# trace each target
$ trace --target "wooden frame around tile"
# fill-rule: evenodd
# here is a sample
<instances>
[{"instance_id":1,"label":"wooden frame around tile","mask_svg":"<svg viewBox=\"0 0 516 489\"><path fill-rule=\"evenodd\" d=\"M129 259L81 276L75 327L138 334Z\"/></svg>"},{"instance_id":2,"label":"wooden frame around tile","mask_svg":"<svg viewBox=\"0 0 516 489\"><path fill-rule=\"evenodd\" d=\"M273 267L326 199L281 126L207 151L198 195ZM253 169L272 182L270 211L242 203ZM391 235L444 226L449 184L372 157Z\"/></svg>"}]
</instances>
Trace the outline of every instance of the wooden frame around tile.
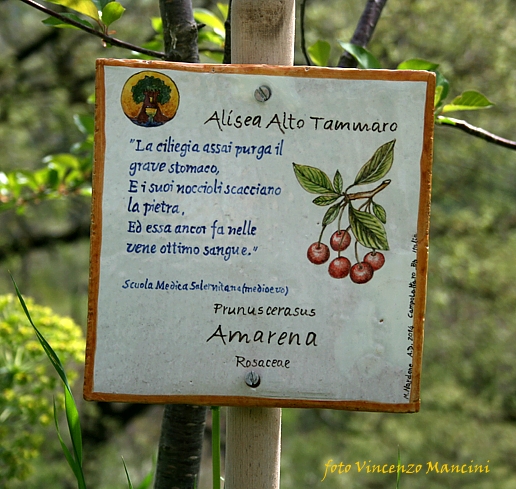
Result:
<instances>
[{"instance_id":1,"label":"wooden frame around tile","mask_svg":"<svg viewBox=\"0 0 516 489\"><path fill-rule=\"evenodd\" d=\"M149 61L98 59L97 64L96 89L95 140L93 182L88 320L84 396L86 400L117 402L152 403L174 403L204 405L310 408L338 409L356 411L407 412L418 412L420 407L420 386L422 359L424 320L426 303L429 241L429 226L433 145L435 74L425 71L345 70L336 68L271 66L267 65L219 65L171 63L160 61ZM102 235L102 205L104 159L106 143L104 131L105 114L104 66L116 66L162 70L177 70L198 73L217 73L360 80L418 81L427 83L423 143L420 165L420 198L418 211L416 289L413 324L414 330L411 389L408 403L385 403L365 401L339 401L296 399L282 399L233 396L179 395L130 395L96 392L94 388L94 367L98 300Z\"/></svg>"}]
</instances>

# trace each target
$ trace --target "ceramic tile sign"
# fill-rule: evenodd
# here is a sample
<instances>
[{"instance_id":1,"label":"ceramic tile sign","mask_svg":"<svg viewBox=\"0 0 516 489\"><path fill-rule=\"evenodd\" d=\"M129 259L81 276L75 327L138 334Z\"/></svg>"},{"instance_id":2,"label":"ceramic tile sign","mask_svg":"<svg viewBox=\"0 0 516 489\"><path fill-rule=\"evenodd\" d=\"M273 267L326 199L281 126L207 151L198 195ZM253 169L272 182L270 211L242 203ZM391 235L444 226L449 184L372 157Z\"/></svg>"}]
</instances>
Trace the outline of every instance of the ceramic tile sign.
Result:
<instances>
[{"instance_id":1,"label":"ceramic tile sign","mask_svg":"<svg viewBox=\"0 0 516 489\"><path fill-rule=\"evenodd\" d=\"M313 407L404 412L418 410L426 284L433 115L434 75L428 72L343 70L326 68L213 65L187 65L159 62L99 60L97 67L96 127L89 313L85 397L93 400L233 405Z\"/></svg>"}]
</instances>

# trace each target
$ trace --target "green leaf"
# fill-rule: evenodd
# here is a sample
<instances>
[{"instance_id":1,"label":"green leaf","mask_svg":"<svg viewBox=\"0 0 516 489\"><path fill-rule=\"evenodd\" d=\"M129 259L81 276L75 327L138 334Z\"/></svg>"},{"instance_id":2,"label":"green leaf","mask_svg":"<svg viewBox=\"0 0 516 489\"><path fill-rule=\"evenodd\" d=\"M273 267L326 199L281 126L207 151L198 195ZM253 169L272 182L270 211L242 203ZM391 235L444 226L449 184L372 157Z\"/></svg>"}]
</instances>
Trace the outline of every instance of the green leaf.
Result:
<instances>
[{"instance_id":1,"label":"green leaf","mask_svg":"<svg viewBox=\"0 0 516 489\"><path fill-rule=\"evenodd\" d=\"M397 70L418 70L435 71L439 66L439 64L434 63L421 59L415 58L404 61L398 65Z\"/></svg>"},{"instance_id":2,"label":"green leaf","mask_svg":"<svg viewBox=\"0 0 516 489\"><path fill-rule=\"evenodd\" d=\"M163 25L162 18L160 17L151 17L151 23L154 30L159 34L163 34Z\"/></svg>"},{"instance_id":3,"label":"green leaf","mask_svg":"<svg viewBox=\"0 0 516 489\"><path fill-rule=\"evenodd\" d=\"M90 115L82 115L74 114L74 122L76 126L84 135L88 136L94 134L94 117Z\"/></svg>"},{"instance_id":4,"label":"green leaf","mask_svg":"<svg viewBox=\"0 0 516 489\"><path fill-rule=\"evenodd\" d=\"M386 217L387 215L385 210L384 207L379 204L378 204L373 201L372 203L373 205L373 212L376 217L384 224L386 223Z\"/></svg>"},{"instance_id":5,"label":"green leaf","mask_svg":"<svg viewBox=\"0 0 516 489\"><path fill-rule=\"evenodd\" d=\"M354 185L359 185L376 182L385 176L389 171L392 166L394 155L394 148L396 140L393 140L384 144L377 149L369 161L365 163L358 173L354 181Z\"/></svg>"},{"instance_id":6,"label":"green leaf","mask_svg":"<svg viewBox=\"0 0 516 489\"><path fill-rule=\"evenodd\" d=\"M95 5L96 6L98 11L102 11L107 4L113 0L92 0Z\"/></svg>"},{"instance_id":7,"label":"green leaf","mask_svg":"<svg viewBox=\"0 0 516 489\"><path fill-rule=\"evenodd\" d=\"M128 489L133 489L133 487L129 473L124 459L122 456L122 460L126 476L128 484Z\"/></svg>"},{"instance_id":8,"label":"green leaf","mask_svg":"<svg viewBox=\"0 0 516 489\"><path fill-rule=\"evenodd\" d=\"M46 183L49 188L53 190L55 190L57 187L59 183L59 174L57 170L53 168L51 168L47 170L47 179Z\"/></svg>"},{"instance_id":9,"label":"green leaf","mask_svg":"<svg viewBox=\"0 0 516 489\"><path fill-rule=\"evenodd\" d=\"M195 8L193 11L195 20L199 23L201 23L213 28L216 33L222 37L225 37L225 30L223 21L217 17L214 13L206 9L200 8Z\"/></svg>"},{"instance_id":10,"label":"green leaf","mask_svg":"<svg viewBox=\"0 0 516 489\"><path fill-rule=\"evenodd\" d=\"M64 28L79 29L78 27L74 26L54 17L50 17L42 21L43 24L54 27L59 28ZM87 27L94 29L94 26L89 22L81 18L74 14L68 13L62 13L61 16L68 18L77 22Z\"/></svg>"},{"instance_id":11,"label":"green leaf","mask_svg":"<svg viewBox=\"0 0 516 489\"><path fill-rule=\"evenodd\" d=\"M336 193L330 180L326 173L319 169L314 167L293 163L294 172L299 183L307 192L317 194L334 194Z\"/></svg>"},{"instance_id":12,"label":"green leaf","mask_svg":"<svg viewBox=\"0 0 516 489\"><path fill-rule=\"evenodd\" d=\"M84 476L83 478L82 469L76 461L68 448L64 442L61 433L57 417L57 410L54 399L54 422L59 441L63 452L67 461L75 476L78 483L78 488L85 489ZM80 483L82 479L83 484Z\"/></svg>"},{"instance_id":13,"label":"green leaf","mask_svg":"<svg viewBox=\"0 0 516 489\"><path fill-rule=\"evenodd\" d=\"M448 95L449 89L449 83L447 79L438 71L436 71L436 96L438 92L440 96L435 103L435 108L439 107Z\"/></svg>"},{"instance_id":14,"label":"green leaf","mask_svg":"<svg viewBox=\"0 0 516 489\"><path fill-rule=\"evenodd\" d=\"M71 391L64 369L58 356L57 355L34 324L31 317L24 300L13 277L11 276L15 289L18 298L26 316L35 331L37 337L44 350L52 364L62 381L65 386Z\"/></svg>"},{"instance_id":15,"label":"green leaf","mask_svg":"<svg viewBox=\"0 0 516 489\"><path fill-rule=\"evenodd\" d=\"M375 216L370 213L354 209L350 204L349 209L349 220L353 234L359 243L364 247L377 250L388 250L389 248L386 232L384 227L380 220Z\"/></svg>"},{"instance_id":16,"label":"green leaf","mask_svg":"<svg viewBox=\"0 0 516 489\"><path fill-rule=\"evenodd\" d=\"M381 65L377 58L365 48L349 43L339 41L340 46L356 59L359 65L359 68L368 69L380 69Z\"/></svg>"},{"instance_id":17,"label":"green leaf","mask_svg":"<svg viewBox=\"0 0 516 489\"><path fill-rule=\"evenodd\" d=\"M224 38L215 32L213 31L201 30L198 35L198 44L201 45L204 43L210 43L218 47L222 48L224 45ZM202 50L202 47L199 49Z\"/></svg>"},{"instance_id":18,"label":"green leaf","mask_svg":"<svg viewBox=\"0 0 516 489\"><path fill-rule=\"evenodd\" d=\"M224 19L227 19L229 12L229 4L227 3L217 3L217 7L219 11Z\"/></svg>"},{"instance_id":19,"label":"green leaf","mask_svg":"<svg viewBox=\"0 0 516 489\"><path fill-rule=\"evenodd\" d=\"M339 170L337 170L334 176L333 183L335 190L338 194L341 194L343 189L343 180Z\"/></svg>"},{"instance_id":20,"label":"green leaf","mask_svg":"<svg viewBox=\"0 0 516 489\"><path fill-rule=\"evenodd\" d=\"M136 489L148 489L152 487L152 483L154 478L154 468L155 460L153 466L148 473L137 487Z\"/></svg>"},{"instance_id":21,"label":"green leaf","mask_svg":"<svg viewBox=\"0 0 516 489\"><path fill-rule=\"evenodd\" d=\"M73 448L73 456L64 443L61 436L58 424L56 411L54 402L54 419L59 440L64 453L67 460L74 473L78 483L78 489L86 489L84 474L82 468L82 439L78 412L68 380L63 366L58 356L35 325L32 319L25 302L14 279L11 274L11 278L19 301L29 322L33 328L42 347L64 385L65 397L65 408L68 425Z\"/></svg>"},{"instance_id":22,"label":"green leaf","mask_svg":"<svg viewBox=\"0 0 516 489\"><path fill-rule=\"evenodd\" d=\"M114 1L107 4L102 10L102 22L107 26L120 19L126 9L119 3Z\"/></svg>"},{"instance_id":23,"label":"green leaf","mask_svg":"<svg viewBox=\"0 0 516 489\"><path fill-rule=\"evenodd\" d=\"M322 225L324 227L332 223L337 217L339 213L341 207L340 204L336 204L332 206L326 211L326 212L323 218Z\"/></svg>"},{"instance_id":24,"label":"green leaf","mask_svg":"<svg viewBox=\"0 0 516 489\"><path fill-rule=\"evenodd\" d=\"M200 53L204 54L203 55L219 64L222 63L224 57L223 53L212 52L210 51L200 49Z\"/></svg>"},{"instance_id":25,"label":"green leaf","mask_svg":"<svg viewBox=\"0 0 516 489\"><path fill-rule=\"evenodd\" d=\"M82 466L82 436L79 418L79 414L71 391L67 388L65 388L65 410L69 431L76 460L79 465Z\"/></svg>"},{"instance_id":26,"label":"green leaf","mask_svg":"<svg viewBox=\"0 0 516 489\"><path fill-rule=\"evenodd\" d=\"M76 11L80 13L96 20L100 20L98 8L92 0L48 0L51 2Z\"/></svg>"},{"instance_id":27,"label":"green leaf","mask_svg":"<svg viewBox=\"0 0 516 489\"><path fill-rule=\"evenodd\" d=\"M333 203L341 197L341 195L334 194L332 195L322 195L316 198L312 201L315 205L321 206L325 206Z\"/></svg>"},{"instance_id":28,"label":"green leaf","mask_svg":"<svg viewBox=\"0 0 516 489\"><path fill-rule=\"evenodd\" d=\"M435 90L434 101L434 108L437 107L442 99L443 87L441 86L436 86Z\"/></svg>"},{"instance_id":29,"label":"green leaf","mask_svg":"<svg viewBox=\"0 0 516 489\"><path fill-rule=\"evenodd\" d=\"M492 107L494 104L487 99L484 95L477 91L473 90L463 92L460 96L457 96L451 103L446 105L442 108L442 112L445 113L454 111L469 110L478 110Z\"/></svg>"},{"instance_id":30,"label":"green leaf","mask_svg":"<svg viewBox=\"0 0 516 489\"><path fill-rule=\"evenodd\" d=\"M331 45L327 42L322 40L318 40L314 45L309 46L307 50L311 58L315 65L320 66L326 66L328 65L331 49Z\"/></svg>"}]
</instances>

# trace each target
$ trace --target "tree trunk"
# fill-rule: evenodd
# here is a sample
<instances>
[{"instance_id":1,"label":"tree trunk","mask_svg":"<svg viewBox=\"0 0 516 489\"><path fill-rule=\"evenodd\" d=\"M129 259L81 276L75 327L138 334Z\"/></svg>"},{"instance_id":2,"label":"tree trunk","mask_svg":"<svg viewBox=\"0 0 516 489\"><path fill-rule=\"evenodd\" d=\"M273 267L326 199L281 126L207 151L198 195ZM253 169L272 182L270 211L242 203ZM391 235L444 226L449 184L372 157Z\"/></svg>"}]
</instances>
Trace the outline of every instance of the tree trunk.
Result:
<instances>
[{"instance_id":1,"label":"tree trunk","mask_svg":"<svg viewBox=\"0 0 516 489\"><path fill-rule=\"evenodd\" d=\"M163 25L164 45L167 61L186 62L190 62L195 63L199 62L199 58L197 40L197 26L193 16L191 0L159 0L160 9Z\"/></svg>"},{"instance_id":2,"label":"tree trunk","mask_svg":"<svg viewBox=\"0 0 516 489\"><path fill-rule=\"evenodd\" d=\"M166 405L163 417L154 489L193 489L199 485L199 475L207 407L184 405Z\"/></svg>"},{"instance_id":3,"label":"tree trunk","mask_svg":"<svg viewBox=\"0 0 516 489\"><path fill-rule=\"evenodd\" d=\"M187 405L166 405L163 416L156 471L154 489L193 489L198 486L205 423L207 409L203 407ZM159 4L163 25L165 49L168 61L189 62L199 62L197 39L197 27L193 17L191 0L160 0Z\"/></svg>"}]
</instances>

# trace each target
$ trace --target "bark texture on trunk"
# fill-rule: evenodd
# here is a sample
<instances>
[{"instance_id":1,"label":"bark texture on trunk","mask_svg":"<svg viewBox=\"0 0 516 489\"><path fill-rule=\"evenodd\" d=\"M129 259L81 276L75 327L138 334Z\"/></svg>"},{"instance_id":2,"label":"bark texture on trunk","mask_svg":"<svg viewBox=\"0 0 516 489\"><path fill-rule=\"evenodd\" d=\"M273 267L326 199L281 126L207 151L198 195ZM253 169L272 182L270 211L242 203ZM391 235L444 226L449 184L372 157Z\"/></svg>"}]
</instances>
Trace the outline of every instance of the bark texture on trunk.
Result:
<instances>
[{"instance_id":1,"label":"bark texture on trunk","mask_svg":"<svg viewBox=\"0 0 516 489\"><path fill-rule=\"evenodd\" d=\"M193 12L191 0L160 0L159 3L161 15L163 23L164 45L167 61L198 63L199 59L197 39L198 32L196 23L193 17Z\"/></svg>"},{"instance_id":2,"label":"bark texture on trunk","mask_svg":"<svg viewBox=\"0 0 516 489\"><path fill-rule=\"evenodd\" d=\"M166 405L163 416L156 471L154 489L194 489L198 484L207 408L199 406L185 405ZM197 38L197 26L193 17L193 12L191 0L159 0L160 9L163 25L166 60L170 61L195 63L199 62Z\"/></svg>"},{"instance_id":3,"label":"bark texture on trunk","mask_svg":"<svg viewBox=\"0 0 516 489\"><path fill-rule=\"evenodd\" d=\"M166 405L163 417L154 489L193 489L199 485L199 474L207 408L202 406L182 405Z\"/></svg>"}]
</instances>

